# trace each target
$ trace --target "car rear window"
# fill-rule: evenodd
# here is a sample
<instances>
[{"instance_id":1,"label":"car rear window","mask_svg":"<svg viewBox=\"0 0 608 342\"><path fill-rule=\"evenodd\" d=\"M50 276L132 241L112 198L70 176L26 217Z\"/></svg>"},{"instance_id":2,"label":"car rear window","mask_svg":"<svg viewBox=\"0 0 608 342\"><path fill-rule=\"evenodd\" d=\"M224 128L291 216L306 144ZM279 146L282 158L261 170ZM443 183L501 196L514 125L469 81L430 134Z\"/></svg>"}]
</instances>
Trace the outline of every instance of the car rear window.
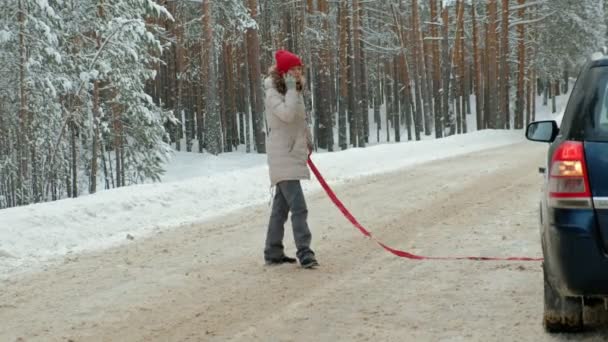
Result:
<instances>
[{"instance_id":1,"label":"car rear window","mask_svg":"<svg viewBox=\"0 0 608 342\"><path fill-rule=\"evenodd\" d=\"M579 127L582 134L582 139L590 141L608 141L608 67L597 67L589 69L589 74L585 78L581 96L584 100L579 108L579 112L575 116L578 123L573 125Z\"/></svg>"},{"instance_id":2,"label":"car rear window","mask_svg":"<svg viewBox=\"0 0 608 342\"><path fill-rule=\"evenodd\" d=\"M568 137L577 140L597 141L608 142L608 66L593 67L582 73L581 77L577 83L567 107L566 114L562 123L562 130L566 133Z\"/></svg>"},{"instance_id":3,"label":"car rear window","mask_svg":"<svg viewBox=\"0 0 608 342\"><path fill-rule=\"evenodd\" d=\"M588 122L586 132L587 139L597 139L602 140L604 139L608 140L608 72L605 71L601 73L596 89L597 95L597 99L590 114L590 119Z\"/></svg>"}]
</instances>

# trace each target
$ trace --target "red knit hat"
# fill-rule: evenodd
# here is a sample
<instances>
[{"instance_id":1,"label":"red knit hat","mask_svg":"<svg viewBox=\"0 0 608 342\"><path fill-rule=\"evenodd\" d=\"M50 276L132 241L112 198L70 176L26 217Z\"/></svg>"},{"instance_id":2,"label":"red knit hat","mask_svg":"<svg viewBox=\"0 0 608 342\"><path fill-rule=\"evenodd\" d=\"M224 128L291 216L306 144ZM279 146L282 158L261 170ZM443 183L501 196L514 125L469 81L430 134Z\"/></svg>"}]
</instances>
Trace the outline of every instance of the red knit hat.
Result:
<instances>
[{"instance_id":1,"label":"red knit hat","mask_svg":"<svg viewBox=\"0 0 608 342\"><path fill-rule=\"evenodd\" d=\"M296 55L288 51L284 50L279 50L275 53L275 57L277 69L280 75L282 76L289 71L292 67L302 66L302 62L300 58Z\"/></svg>"}]
</instances>

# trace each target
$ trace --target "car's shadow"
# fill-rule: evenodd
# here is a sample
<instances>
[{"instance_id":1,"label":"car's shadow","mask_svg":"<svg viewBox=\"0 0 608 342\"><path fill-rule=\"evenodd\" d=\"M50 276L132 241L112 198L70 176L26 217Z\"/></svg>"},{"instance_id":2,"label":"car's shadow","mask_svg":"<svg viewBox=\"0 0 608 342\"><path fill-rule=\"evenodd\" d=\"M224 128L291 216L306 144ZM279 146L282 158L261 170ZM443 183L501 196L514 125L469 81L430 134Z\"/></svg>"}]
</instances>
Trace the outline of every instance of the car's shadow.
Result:
<instances>
[{"instance_id":1,"label":"car's shadow","mask_svg":"<svg viewBox=\"0 0 608 342\"><path fill-rule=\"evenodd\" d=\"M552 339L556 341L608 341L608 327L594 327L585 329L584 332L574 333L551 334Z\"/></svg>"}]
</instances>

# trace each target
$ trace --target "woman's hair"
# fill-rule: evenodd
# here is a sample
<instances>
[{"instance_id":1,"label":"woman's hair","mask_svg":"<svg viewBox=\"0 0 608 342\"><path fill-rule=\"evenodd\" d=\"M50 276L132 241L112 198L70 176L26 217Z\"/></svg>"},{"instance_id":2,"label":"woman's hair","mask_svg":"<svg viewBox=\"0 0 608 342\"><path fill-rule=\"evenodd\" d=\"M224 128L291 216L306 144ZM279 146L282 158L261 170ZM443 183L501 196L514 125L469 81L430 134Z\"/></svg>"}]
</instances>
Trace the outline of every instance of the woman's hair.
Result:
<instances>
[{"instance_id":1,"label":"woman's hair","mask_svg":"<svg viewBox=\"0 0 608 342\"><path fill-rule=\"evenodd\" d=\"M271 66L268 73L272 80L275 88L280 94L285 95L287 91L286 83L285 82L284 77L280 75L276 66ZM301 81L297 81L296 87L297 91L301 92L303 89L303 85Z\"/></svg>"}]
</instances>

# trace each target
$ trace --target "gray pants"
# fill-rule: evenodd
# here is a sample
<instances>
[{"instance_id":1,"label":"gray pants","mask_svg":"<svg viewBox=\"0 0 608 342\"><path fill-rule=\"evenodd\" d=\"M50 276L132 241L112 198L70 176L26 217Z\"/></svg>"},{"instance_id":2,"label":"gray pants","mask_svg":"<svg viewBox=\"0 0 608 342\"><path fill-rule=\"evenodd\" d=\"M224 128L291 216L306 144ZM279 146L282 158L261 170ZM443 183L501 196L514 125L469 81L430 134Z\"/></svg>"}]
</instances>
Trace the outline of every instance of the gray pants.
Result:
<instances>
[{"instance_id":1,"label":"gray pants","mask_svg":"<svg viewBox=\"0 0 608 342\"><path fill-rule=\"evenodd\" d=\"M297 258L301 260L306 256L315 253L310 249L311 235L307 222L307 218L308 212L300 181L294 180L292 181L284 181L277 184L273 204L266 240L264 255L266 260L271 260L280 258L284 256L284 248L283 244L284 232L284 225L288 217L289 211L291 211L291 218L295 243L297 250Z\"/></svg>"}]
</instances>

